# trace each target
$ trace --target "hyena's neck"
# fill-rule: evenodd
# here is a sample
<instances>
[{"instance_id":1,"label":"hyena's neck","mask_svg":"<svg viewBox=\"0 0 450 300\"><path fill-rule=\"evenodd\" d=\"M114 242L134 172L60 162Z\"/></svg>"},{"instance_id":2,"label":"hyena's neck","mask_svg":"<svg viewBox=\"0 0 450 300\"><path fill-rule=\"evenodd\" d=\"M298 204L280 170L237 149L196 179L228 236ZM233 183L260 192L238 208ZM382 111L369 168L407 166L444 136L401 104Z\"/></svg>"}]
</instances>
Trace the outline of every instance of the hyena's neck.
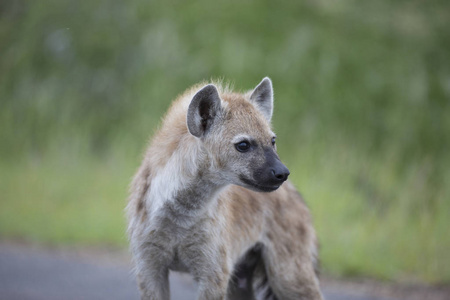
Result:
<instances>
[{"instance_id":1,"label":"hyena's neck","mask_svg":"<svg viewBox=\"0 0 450 300\"><path fill-rule=\"evenodd\" d=\"M214 203L219 193L225 185L220 182L212 170L209 155L197 144L191 145L184 147L181 145L175 150L165 165L160 168L154 175L152 179L148 201L150 212L154 217L161 217L171 219L175 223L181 226L189 226L197 218L207 212L211 204Z\"/></svg>"}]
</instances>

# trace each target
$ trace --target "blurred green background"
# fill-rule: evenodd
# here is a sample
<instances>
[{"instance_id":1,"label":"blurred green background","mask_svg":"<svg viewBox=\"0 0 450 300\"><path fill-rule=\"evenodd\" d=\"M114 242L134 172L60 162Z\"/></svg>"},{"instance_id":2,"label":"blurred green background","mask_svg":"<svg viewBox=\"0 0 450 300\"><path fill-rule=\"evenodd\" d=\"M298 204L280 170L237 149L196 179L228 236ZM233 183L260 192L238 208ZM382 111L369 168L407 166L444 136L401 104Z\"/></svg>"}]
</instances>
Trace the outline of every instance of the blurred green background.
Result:
<instances>
[{"instance_id":1,"label":"blurred green background","mask_svg":"<svg viewBox=\"0 0 450 300\"><path fill-rule=\"evenodd\" d=\"M312 211L320 240L323 272L336 276L364 276L401 282L450 283L450 29L450 3L446 1L216 1L103 1L42 0L38 1L2 0L0 9L0 238L22 238L34 242L65 244L110 244L126 248L124 208L126 204L127 187L150 137L174 97L190 86L204 79L221 78L232 81L237 90L250 90L265 76L272 77L276 97L274 122L280 156L291 170L291 178L303 194Z\"/></svg>"}]
</instances>

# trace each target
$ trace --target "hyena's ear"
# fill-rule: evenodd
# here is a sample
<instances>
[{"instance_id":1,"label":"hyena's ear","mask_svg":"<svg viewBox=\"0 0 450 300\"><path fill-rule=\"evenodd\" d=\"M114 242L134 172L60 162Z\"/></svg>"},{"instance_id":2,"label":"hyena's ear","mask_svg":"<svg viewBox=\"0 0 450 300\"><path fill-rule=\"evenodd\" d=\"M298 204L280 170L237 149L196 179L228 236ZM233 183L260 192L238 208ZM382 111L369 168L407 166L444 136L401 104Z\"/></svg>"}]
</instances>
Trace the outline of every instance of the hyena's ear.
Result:
<instances>
[{"instance_id":1,"label":"hyena's ear","mask_svg":"<svg viewBox=\"0 0 450 300\"><path fill-rule=\"evenodd\" d=\"M273 112L273 91L272 84L271 80L267 77L265 77L256 88L255 88L250 97L250 101L261 111L266 119L270 122Z\"/></svg>"},{"instance_id":2,"label":"hyena's ear","mask_svg":"<svg viewBox=\"0 0 450 300\"><path fill-rule=\"evenodd\" d=\"M217 88L211 84L204 87L196 93L191 102L188 109L187 116L187 124L189 132L193 135L197 137L201 137L207 133L214 121L218 113L221 109L221 100L218 93Z\"/></svg>"}]
</instances>

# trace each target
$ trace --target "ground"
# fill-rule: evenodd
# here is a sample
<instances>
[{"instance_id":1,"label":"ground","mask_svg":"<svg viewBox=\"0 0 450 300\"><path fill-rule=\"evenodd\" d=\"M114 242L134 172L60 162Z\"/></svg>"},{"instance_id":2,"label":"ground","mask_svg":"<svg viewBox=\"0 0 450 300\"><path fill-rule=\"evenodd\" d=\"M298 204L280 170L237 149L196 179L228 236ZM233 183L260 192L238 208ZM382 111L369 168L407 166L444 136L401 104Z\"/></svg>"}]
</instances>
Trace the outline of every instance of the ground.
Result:
<instances>
[{"instance_id":1,"label":"ground","mask_svg":"<svg viewBox=\"0 0 450 300\"><path fill-rule=\"evenodd\" d=\"M55 248L46 246L40 246L8 241L0 241L0 292L1 298L10 300L19 299L23 300L32 299L139 299L138 291L132 274L129 255L121 249L74 247ZM448 299L450 289L410 288L393 288L387 285L369 283L347 282L323 278L322 285L325 298L329 300L383 300L406 299L420 299L441 300ZM171 277L171 291L172 299L177 300L195 299L196 286L188 275L173 273Z\"/></svg>"}]
</instances>

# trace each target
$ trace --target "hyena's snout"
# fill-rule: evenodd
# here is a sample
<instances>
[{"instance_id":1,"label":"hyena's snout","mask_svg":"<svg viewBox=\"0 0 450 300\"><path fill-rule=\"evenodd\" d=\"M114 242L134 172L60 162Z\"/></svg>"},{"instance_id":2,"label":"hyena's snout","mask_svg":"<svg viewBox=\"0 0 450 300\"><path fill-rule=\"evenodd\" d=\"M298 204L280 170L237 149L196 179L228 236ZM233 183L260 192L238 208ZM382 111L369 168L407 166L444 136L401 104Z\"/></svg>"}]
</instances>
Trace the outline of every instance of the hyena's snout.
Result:
<instances>
[{"instance_id":1,"label":"hyena's snout","mask_svg":"<svg viewBox=\"0 0 450 300\"><path fill-rule=\"evenodd\" d=\"M275 166L272 167L270 171L271 175L271 180L276 184L280 184L287 180L288 176L290 175L290 171L289 170L284 164L279 161L278 162Z\"/></svg>"},{"instance_id":2,"label":"hyena's snout","mask_svg":"<svg viewBox=\"0 0 450 300\"><path fill-rule=\"evenodd\" d=\"M263 175L261 179L265 185L271 185L275 186L280 185L285 181L286 181L290 173L287 167L282 163L277 154L273 149L268 149L266 148L264 152L265 156L265 170Z\"/></svg>"},{"instance_id":3,"label":"hyena's snout","mask_svg":"<svg viewBox=\"0 0 450 300\"><path fill-rule=\"evenodd\" d=\"M263 164L258 167L254 163L255 168L253 171L252 179L241 176L241 180L249 187L256 190L269 192L277 189L281 186L284 181L286 181L290 173L288 168L281 162L277 154L272 150L265 151L265 160Z\"/></svg>"},{"instance_id":4,"label":"hyena's snout","mask_svg":"<svg viewBox=\"0 0 450 300\"><path fill-rule=\"evenodd\" d=\"M256 171L254 176L257 182L259 189L263 191L272 191L277 189L281 186L284 181L286 181L290 173L288 169L280 160L276 159L276 160L268 164L264 167Z\"/></svg>"}]
</instances>

